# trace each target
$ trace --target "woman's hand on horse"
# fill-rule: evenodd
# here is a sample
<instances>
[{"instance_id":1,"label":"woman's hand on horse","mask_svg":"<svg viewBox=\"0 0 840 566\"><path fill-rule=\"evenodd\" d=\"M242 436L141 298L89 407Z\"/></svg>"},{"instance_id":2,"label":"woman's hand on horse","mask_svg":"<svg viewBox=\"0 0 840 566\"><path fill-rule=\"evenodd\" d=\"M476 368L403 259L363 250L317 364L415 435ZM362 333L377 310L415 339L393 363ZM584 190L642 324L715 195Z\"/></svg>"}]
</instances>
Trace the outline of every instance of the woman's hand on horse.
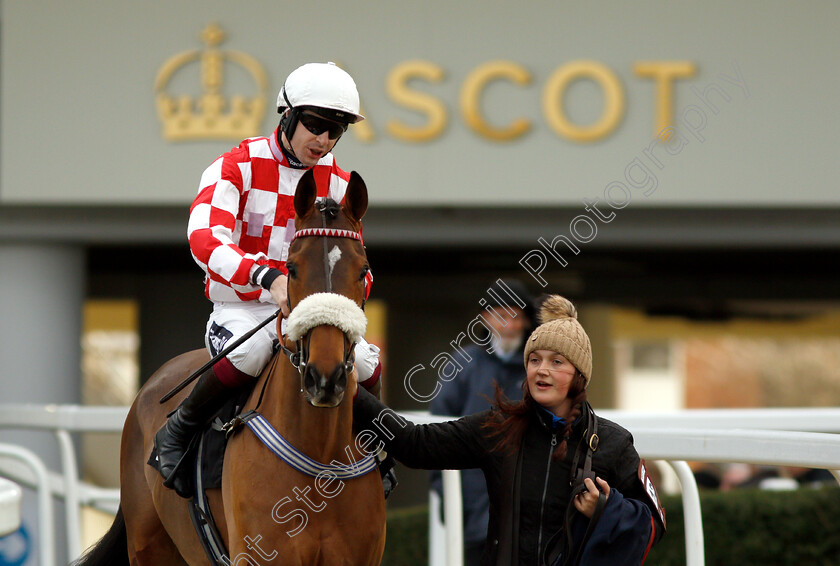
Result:
<instances>
[{"instance_id":1,"label":"woman's hand on horse","mask_svg":"<svg viewBox=\"0 0 840 566\"><path fill-rule=\"evenodd\" d=\"M574 505L577 510L588 518L592 518L598 502L600 492L603 492L608 499L610 492L610 486L606 481L600 478L596 477L597 485L591 479L587 478L583 481L587 489L576 496L574 500Z\"/></svg>"},{"instance_id":2,"label":"woman's hand on horse","mask_svg":"<svg viewBox=\"0 0 840 566\"><path fill-rule=\"evenodd\" d=\"M288 303L287 289L288 279L287 275L281 275L275 279L272 283L269 291L273 299L281 310L283 317L288 317L290 313Z\"/></svg>"}]
</instances>

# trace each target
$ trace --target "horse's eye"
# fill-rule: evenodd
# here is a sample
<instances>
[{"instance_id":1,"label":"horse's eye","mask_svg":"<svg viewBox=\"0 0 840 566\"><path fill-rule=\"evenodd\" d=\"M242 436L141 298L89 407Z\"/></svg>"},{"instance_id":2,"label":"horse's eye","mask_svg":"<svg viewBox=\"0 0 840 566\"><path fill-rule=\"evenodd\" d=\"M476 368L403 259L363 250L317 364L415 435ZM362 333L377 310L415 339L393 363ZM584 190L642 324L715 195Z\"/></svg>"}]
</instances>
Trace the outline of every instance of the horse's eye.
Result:
<instances>
[{"instance_id":1,"label":"horse's eye","mask_svg":"<svg viewBox=\"0 0 840 566\"><path fill-rule=\"evenodd\" d=\"M363 281L369 272L370 270L369 266L364 266L361 272L359 280Z\"/></svg>"},{"instance_id":2,"label":"horse's eye","mask_svg":"<svg viewBox=\"0 0 840 566\"><path fill-rule=\"evenodd\" d=\"M296 264L292 263L286 263L286 270L287 268L289 278L294 279L297 277L297 268Z\"/></svg>"}]
</instances>

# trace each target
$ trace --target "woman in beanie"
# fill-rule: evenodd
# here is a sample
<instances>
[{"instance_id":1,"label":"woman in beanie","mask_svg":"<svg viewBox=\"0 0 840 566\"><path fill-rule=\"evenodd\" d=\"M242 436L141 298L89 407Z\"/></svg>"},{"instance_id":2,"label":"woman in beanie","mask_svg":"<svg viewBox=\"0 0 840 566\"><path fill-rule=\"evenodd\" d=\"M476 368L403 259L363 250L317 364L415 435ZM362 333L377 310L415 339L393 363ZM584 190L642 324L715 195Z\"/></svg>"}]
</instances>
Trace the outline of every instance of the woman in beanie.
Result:
<instances>
[{"instance_id":1,"label":"woman in beanie","mask_svg":"<svg viewBox=\"0 0 840 566\"><path fill-rule=\"evenodd\" d=\"M360 387L354 408L357 430L366 430L378 436L391 456L409 467L427 469L482 469L491 499L487 542L482 559L482 565L561 565L614 566L642 564L653 544L664 534L665 518L655 490L634 447L631 434L615 423L596 417L586 399L586 389L591 378L592 356L589 338L579 322L572 302L555 294L544 301L539 314L540 325L526 340L524 351L526 374L521 402L510 402L497 390L495 408L453 421L422 426L409 423Z\"/></svg>"}]
</instances>

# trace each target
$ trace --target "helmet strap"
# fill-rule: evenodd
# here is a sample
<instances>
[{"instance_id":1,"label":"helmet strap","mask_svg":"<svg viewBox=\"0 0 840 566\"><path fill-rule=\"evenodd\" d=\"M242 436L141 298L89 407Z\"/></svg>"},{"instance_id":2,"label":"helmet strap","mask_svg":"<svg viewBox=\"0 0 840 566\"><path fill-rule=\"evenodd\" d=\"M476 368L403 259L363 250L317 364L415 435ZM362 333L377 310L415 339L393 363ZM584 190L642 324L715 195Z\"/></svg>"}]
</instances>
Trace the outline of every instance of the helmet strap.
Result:
<instances>
[{"instance_id":1,"label":"helmet strap","mask_svg":"<svg viewBox=\"0 0 840 566\"><path fill-rule=\"evenodd\" d=\"M286 148L282 140L283 130L283 122L281 119L280 127L278 128L276 133L277 143L280 149L288 162L290 167L294 169L308 169L306 165L299 161L291 148L291 143L289 148Z\"/></svg>"},{"instance_id":2,"label":"helmet strap","mask_svg":"<svg viewBox=\"0 0 840 566\"><path fill-rule=\"evenodd\" d=\"M283 111L283 116L280 123L283 131L286 135L286 137L290 144L298 123L299 119L300 110L296 108L291 104L285 91L285 86L283 89L283 96L285 101L286 101L288 112Z\"/></svg>"},{"instance_id":3,"label":"helmet strap","mask_svg":"<svg viewBox=\"0 0 840 566\"><path fill-rule=\"evenodd\" d=\"M285 91L285 84L282 91L288 109L283 110L277 134L277 143L292 168L302 169L307 167L296 157L291 146L291 141L299 120L299 116L300 110L292 106ZM281 131L285 135L290 147L286 148L282 141Z\"/></svg>"}]
</instances>

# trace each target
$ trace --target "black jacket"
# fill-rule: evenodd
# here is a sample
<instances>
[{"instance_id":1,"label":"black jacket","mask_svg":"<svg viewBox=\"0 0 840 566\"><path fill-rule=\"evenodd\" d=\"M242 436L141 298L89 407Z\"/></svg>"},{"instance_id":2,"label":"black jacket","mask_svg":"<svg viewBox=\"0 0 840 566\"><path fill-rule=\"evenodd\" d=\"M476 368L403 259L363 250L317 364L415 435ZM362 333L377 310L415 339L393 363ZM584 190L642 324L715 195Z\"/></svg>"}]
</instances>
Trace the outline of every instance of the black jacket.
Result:
<instances>
[{"instance_id":1,"label":"black jacket","mask_svg":"<svg viewBox=\"0 0 840 566\"><path fill-rule=\"evenodd\" d=\"M551 428L550 422L535 410L518 451L495 450L497 437L482 425L489 419L501 418L497 412L486 411L444 423L417 426L405 420L361 388L353 410L357 430L368 430L384 443L390 454L409 467L427 469L459 469L480 468L484 473L490 498L490 518L487 543L481 562L486 565L542 565L542 556L550 542L564 541L563 530L571 491L572 461L578 445L584 437L587 419L583 414L574 427L566 458L561 462L550 460L554 445L561 440L559 432ZM639 475L640 459L634 448L630 433L618 425L604 419L598 419L599 445L592 458L592 471L608 482L612 490L604 512L585 548L581 564L591 566L637 565L642 563L650 547L664 533L664 515L660 515L658 503L648 496ZM578 546L589 520L574 510L571 528Z\"/></svg>"},{"instance_id":2,"label":"black jacket","mask_svg":"<svg viewBox=\"0 0 840 566\"><path fill-rule=\"evenodd\" d=\"M442 388L430 403L430 414L458 417L484 411L493 405L496 383L510 400L522 399L522 384L526 375L521 352L509 359L502 359L495 353L488 353L484 348L469 344L464 350L470 359L450 382L441 382ZM489 498L483 474L480 469L466 469L461 475L464 521L464 538L467 543L483 542L486 538L489 519ZM440 471L431 471L430 476L430 486L442 497L442 484Z\"/></svg>"}]
</instances>

